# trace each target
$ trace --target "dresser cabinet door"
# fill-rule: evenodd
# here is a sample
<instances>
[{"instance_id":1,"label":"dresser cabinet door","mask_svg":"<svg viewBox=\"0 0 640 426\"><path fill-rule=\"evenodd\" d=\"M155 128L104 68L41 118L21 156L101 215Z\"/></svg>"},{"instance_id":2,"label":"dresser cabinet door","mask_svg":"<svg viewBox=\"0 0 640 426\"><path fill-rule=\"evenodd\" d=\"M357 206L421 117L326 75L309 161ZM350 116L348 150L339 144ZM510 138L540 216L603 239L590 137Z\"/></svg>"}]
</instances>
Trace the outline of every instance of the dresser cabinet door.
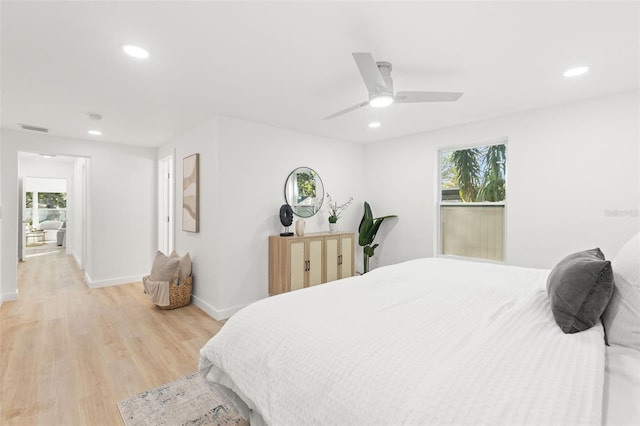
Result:
<instances>
[{"instance_id":1,"label":"dresser cabinet door","mask_svg":"<svg viewBox=\"0 0 640 426\"><path fill-rule=\"evenodd\" d=\"M340 266L340 278L345 278L353 276L354 266L354 241L353 236L350 234L341 236L340 241L340 256L339 260Z\"/></svg>"},{"instance_id":2,"label":"dresser cabinet door","mask_svg":"<svg viewBox=\"0 0 640 426\"><path fill-rule=\"evenodd\" d=\"M305 280L307 267L305 249L306 245L304 240L294 240L289 244L290 262L290 278L289 283L290 285L288 290L295 290L303 288L305 285Z\"/></svg>"},{"instance_id":3,"label":"dresser cabinet door","mask_svg":"<svg viewBox=\"0 0 640 426\"><path fill-rule=\"evenodd\" d=\"M334 281L340 278L339 267L339 260L340 236L331 236L325 238L326 268L326 282Z\"/></svg>"},{"instance_id":4,"label":"dresser cabinet door","mask_svg":"<svg viewBox=\"0 0 640 426\"><path fill-rule=\"evenodd\" d=\"M328 282L353 276L353 248L354 240L352 234L344 234L342 235L330 236L326 237L325 247L326 249L326 281Z\"/></svg>"},{"instance_id":5,"label":"dresser cabinet door","mask_svg":"<svg viewBox=\"0 0 640 426\"><path fill-rule=\"evenodd\" d=\"M308 286L312 286L323 283L323 273L324 267L323 248L324 238L317 239L310 239L308 242L307 258L308 262L307 266L308 278Z\"/></svg>"}]
</instances>

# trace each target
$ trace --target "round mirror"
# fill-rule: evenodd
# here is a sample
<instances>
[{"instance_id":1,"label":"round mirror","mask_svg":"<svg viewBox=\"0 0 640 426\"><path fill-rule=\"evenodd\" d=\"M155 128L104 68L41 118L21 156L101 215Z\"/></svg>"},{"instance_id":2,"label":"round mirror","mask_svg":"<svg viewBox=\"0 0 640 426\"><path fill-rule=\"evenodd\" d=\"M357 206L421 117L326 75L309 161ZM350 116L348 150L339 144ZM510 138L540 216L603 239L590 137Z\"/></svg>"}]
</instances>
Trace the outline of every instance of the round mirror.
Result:
<instances>
[{"instance_id":1,"label":"round mirror","mask_svg":"<svg viewBox=\"0 0 640 426\"><path fill-rule=\"evenodd\" d=\"M314 170L307 167L301 167L292 171L288 177L285 184L284 193L286 202L291 206L294 214L301 217L306 218L310 217L317 213L320 209L324 200L324 189L322 181L319 176Z\"/></svg>"}]
</instances>

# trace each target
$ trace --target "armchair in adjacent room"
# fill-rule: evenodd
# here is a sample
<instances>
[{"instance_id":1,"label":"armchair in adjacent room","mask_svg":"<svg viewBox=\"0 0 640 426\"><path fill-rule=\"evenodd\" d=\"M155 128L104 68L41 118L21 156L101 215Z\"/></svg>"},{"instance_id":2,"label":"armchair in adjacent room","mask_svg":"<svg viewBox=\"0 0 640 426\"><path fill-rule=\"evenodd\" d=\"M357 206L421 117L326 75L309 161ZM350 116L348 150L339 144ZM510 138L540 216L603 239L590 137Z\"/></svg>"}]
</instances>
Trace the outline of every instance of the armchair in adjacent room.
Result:
<instances>
[{"instance_id":1,"label":"armchair in adjacent room","mask_svg":"<svg viewBox=\"0 0 640 426\"><path fill-rule=\"evenodd\" d=\"M58 228L56 236L57 242L57 246L66 246L66 221L61 224L60 228Z\"/></svg>"},{"instance_id":2,"label":"armchair in adjacent room","mask_svg":"<svg viewBox=\"0 0 640 426\"><path fill-rule=\"evenodd\" d=\"M45 241L57 241L57 232L60 228L64 227L63 222L56 220L45 220L37 225L37 229L45 232Z\"/></svg>"}]
</instances>

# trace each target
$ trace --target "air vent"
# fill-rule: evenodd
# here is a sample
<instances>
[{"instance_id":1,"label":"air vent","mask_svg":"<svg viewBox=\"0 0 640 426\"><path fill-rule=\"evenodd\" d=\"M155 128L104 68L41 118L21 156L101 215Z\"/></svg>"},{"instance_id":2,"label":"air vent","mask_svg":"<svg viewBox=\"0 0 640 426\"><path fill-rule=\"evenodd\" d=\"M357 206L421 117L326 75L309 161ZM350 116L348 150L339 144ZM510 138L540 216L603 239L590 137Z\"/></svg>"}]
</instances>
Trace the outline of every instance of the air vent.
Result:
<instances>
[{"instance_id":1,"label":"air vent","mask_svg":"<svg viewBox=\"0 0 640 426\"><path fill-rule=\"evenodd\" d=\"M19 124L22 129L27 130L41 132L47 133L49 130L49 129L37 126L25 124Z\"/></svg>"}]
</instances>

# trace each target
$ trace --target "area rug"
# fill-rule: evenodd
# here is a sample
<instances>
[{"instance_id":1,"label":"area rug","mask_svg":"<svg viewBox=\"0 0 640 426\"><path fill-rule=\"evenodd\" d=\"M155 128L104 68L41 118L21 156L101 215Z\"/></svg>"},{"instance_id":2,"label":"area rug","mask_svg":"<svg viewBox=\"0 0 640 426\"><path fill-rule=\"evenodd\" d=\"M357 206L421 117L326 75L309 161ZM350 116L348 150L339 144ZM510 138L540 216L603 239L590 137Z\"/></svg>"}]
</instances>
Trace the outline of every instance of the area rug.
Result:
<instances>
[{"instance_id":1,"label":"area rug","mask_svg":"<svg viewBox=\"0 0 640 426\"><path fill-rule=\"evenodd\" d=\"M141 393L131 398L119 402L118 406L123 420L126 426L158 425L224 425L249 426L248 410L239 399L235 398L229 390L222 386L216 385L210 386L199 374L196 373L175 381Z\"/></svg>"}]
</instances>

